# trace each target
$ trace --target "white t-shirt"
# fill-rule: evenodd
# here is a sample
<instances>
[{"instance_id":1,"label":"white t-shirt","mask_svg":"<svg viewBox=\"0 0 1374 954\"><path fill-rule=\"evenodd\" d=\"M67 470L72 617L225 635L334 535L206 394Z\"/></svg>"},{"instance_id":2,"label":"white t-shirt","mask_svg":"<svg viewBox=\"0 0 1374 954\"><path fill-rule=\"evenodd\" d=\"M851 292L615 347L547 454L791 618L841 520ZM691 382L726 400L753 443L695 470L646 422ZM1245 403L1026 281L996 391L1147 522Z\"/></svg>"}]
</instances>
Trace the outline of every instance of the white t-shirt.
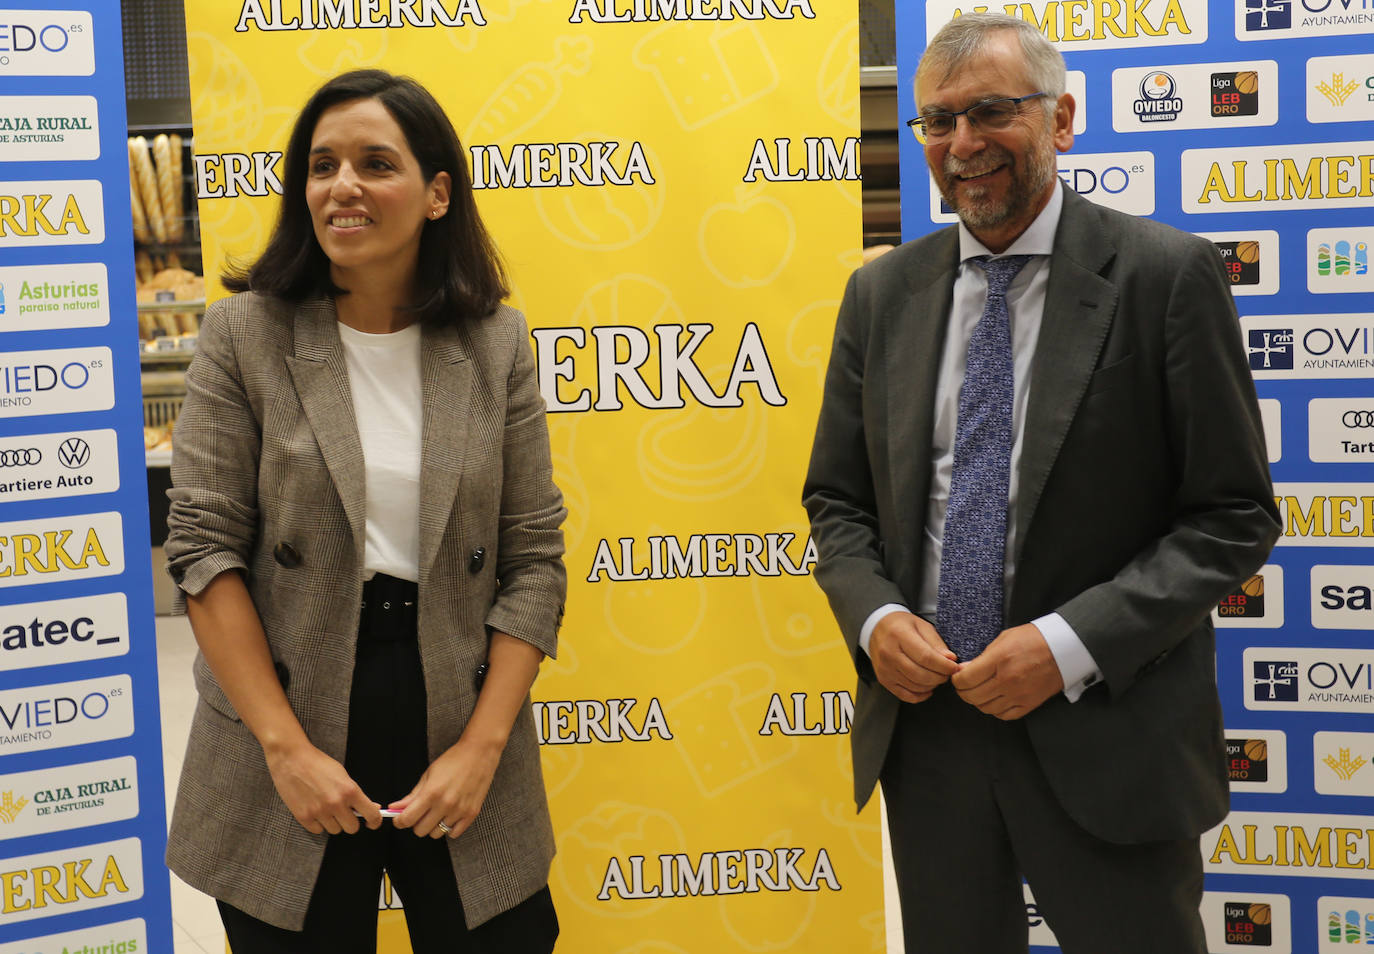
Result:
<instances>
[{"instance_id":1,"label":"white t-shirt","mask_svg":"<svg viewBox=\"0 0 1374 954\"><path fill-rule=\"evenodd\" d=\"M365 462L366 509L365 576L379 572L410 581L418 581L418 520L423 406L421 372L421 330L418 323L389 334L366 334L339 322L338 327L344 351L355 415Z\"/></svg>"}]
</instances>

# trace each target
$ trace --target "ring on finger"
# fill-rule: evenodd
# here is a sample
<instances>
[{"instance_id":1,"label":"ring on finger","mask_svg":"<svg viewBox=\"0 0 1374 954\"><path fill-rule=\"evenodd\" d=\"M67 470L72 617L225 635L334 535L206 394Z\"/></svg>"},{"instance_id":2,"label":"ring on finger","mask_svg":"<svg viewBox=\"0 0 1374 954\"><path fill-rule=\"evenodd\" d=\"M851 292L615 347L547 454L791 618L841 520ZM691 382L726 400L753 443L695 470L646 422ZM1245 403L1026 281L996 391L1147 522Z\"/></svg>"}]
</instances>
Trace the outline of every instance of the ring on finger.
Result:
<instances>
[{"instance_id":1,"label":"ring on finger","mask_svg":"<svg viewBox=\"0 0 1374 954\"><path fill-rule=\"evenodd\" d=\"M442 833L446 836L450 835L453 829L450 825L441 820L437 826Z\"/></svg>"}]
</instances>

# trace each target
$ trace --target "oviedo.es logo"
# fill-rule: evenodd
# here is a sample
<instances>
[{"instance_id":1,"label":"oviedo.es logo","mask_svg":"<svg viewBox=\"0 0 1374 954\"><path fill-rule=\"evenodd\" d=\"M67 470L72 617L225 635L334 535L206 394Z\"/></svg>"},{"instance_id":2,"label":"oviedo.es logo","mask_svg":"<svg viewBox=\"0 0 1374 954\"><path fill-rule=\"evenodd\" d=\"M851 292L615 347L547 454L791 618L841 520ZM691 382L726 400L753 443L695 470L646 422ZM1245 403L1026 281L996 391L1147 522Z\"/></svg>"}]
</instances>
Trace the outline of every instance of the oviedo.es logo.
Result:
<instances>
[{"instance_id":1,"label":"oviedo.es logo","mask_svg":"<svg viewBox=\"0 0 1374 954\"><path fill-rule=\"evenodd\" d=\"M0 691L0 755L45 750L130 736L133 730L131 679L126 673L102 678Z\"/></svg>"},{"instance_id":2,"label":"oviedo.es logo","mask_svg":"<svg viewBox=\"0 0 1374 954\"><path fill-rule=\"evenodd\" d=\"M73 10L17 10L0 10L0 76L88 76L94 73L94 53L93 20L90 12Z\"/></svg>"}]
</instances>

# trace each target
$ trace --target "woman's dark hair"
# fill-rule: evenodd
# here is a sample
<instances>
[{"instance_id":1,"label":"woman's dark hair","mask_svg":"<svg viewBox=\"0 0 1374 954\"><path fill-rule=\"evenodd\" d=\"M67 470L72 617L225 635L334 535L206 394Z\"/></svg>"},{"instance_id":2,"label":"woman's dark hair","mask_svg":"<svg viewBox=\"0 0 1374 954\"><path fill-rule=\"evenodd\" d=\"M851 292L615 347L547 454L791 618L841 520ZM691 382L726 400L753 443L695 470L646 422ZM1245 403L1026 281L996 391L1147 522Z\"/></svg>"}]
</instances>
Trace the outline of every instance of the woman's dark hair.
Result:
<instances>
[{"instance_id":1,"label":"woman's dark hair","mask_svg":"<svg viewBox=\"0 0 1374 954\"><path fill-rule=\"evenodd\" d=\"M295 123L285 153L280 214L266 249L249 268L229 264L220 280L230 292L251 290L297 302L313 295L347 293L331 280L330 263L317 240L305 196L311 143L320 115L333 106L362 99L378 99L400 127L427 183L439 172L447 172L453 181L447 214L424 221L416 273L416 299L410 306L419 321L430 324L446 324L490 314L508 293L504 268L475 206L468 169L457 134L441 106L417 81L378 70L357 70L332 78L310 98Z\"/></svg>"}]
</instances>

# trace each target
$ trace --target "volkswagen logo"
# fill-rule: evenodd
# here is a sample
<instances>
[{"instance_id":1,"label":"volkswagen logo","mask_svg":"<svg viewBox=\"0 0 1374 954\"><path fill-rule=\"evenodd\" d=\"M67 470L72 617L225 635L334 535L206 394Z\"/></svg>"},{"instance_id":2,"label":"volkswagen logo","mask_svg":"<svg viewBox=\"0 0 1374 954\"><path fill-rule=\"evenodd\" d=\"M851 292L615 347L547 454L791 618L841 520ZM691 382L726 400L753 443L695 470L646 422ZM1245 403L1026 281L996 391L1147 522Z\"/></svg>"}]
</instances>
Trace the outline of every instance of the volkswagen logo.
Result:
<instances>
[{"instance_id":1,"label":"volkswagen logo","mask_svg":"<svg viewBox=\"0 0 1374 954\"><path fill-rule=\"evenodd\" d=\"M89 444L81 438L72 437L62 442L58 450L59 461L68 469L77 469L83 467L89 462L91 451Z\"/></svg>"},{"instance_id":2,"label":"volkswagen logo","mask_svg":"<svg viewBox=\"0 0 1374 954\"><path fill-rule=\"evenodd\" d=\"M1348 428L1369 428L1374 427L1374 410L1347 410L1342 416L1342 424Z\"/></svg>"},{"instance_id":3,"label":"volkswagen logo","mask_svg":"<svg viewBox=\"0 0 1374 954\"><path fill-rule=\"evenodd\" d=\"M7 449L0 449L0 468L27 466L38 464L42 459L41 451L36 448L11 448Z\"/></svg>"}]
</instances>

